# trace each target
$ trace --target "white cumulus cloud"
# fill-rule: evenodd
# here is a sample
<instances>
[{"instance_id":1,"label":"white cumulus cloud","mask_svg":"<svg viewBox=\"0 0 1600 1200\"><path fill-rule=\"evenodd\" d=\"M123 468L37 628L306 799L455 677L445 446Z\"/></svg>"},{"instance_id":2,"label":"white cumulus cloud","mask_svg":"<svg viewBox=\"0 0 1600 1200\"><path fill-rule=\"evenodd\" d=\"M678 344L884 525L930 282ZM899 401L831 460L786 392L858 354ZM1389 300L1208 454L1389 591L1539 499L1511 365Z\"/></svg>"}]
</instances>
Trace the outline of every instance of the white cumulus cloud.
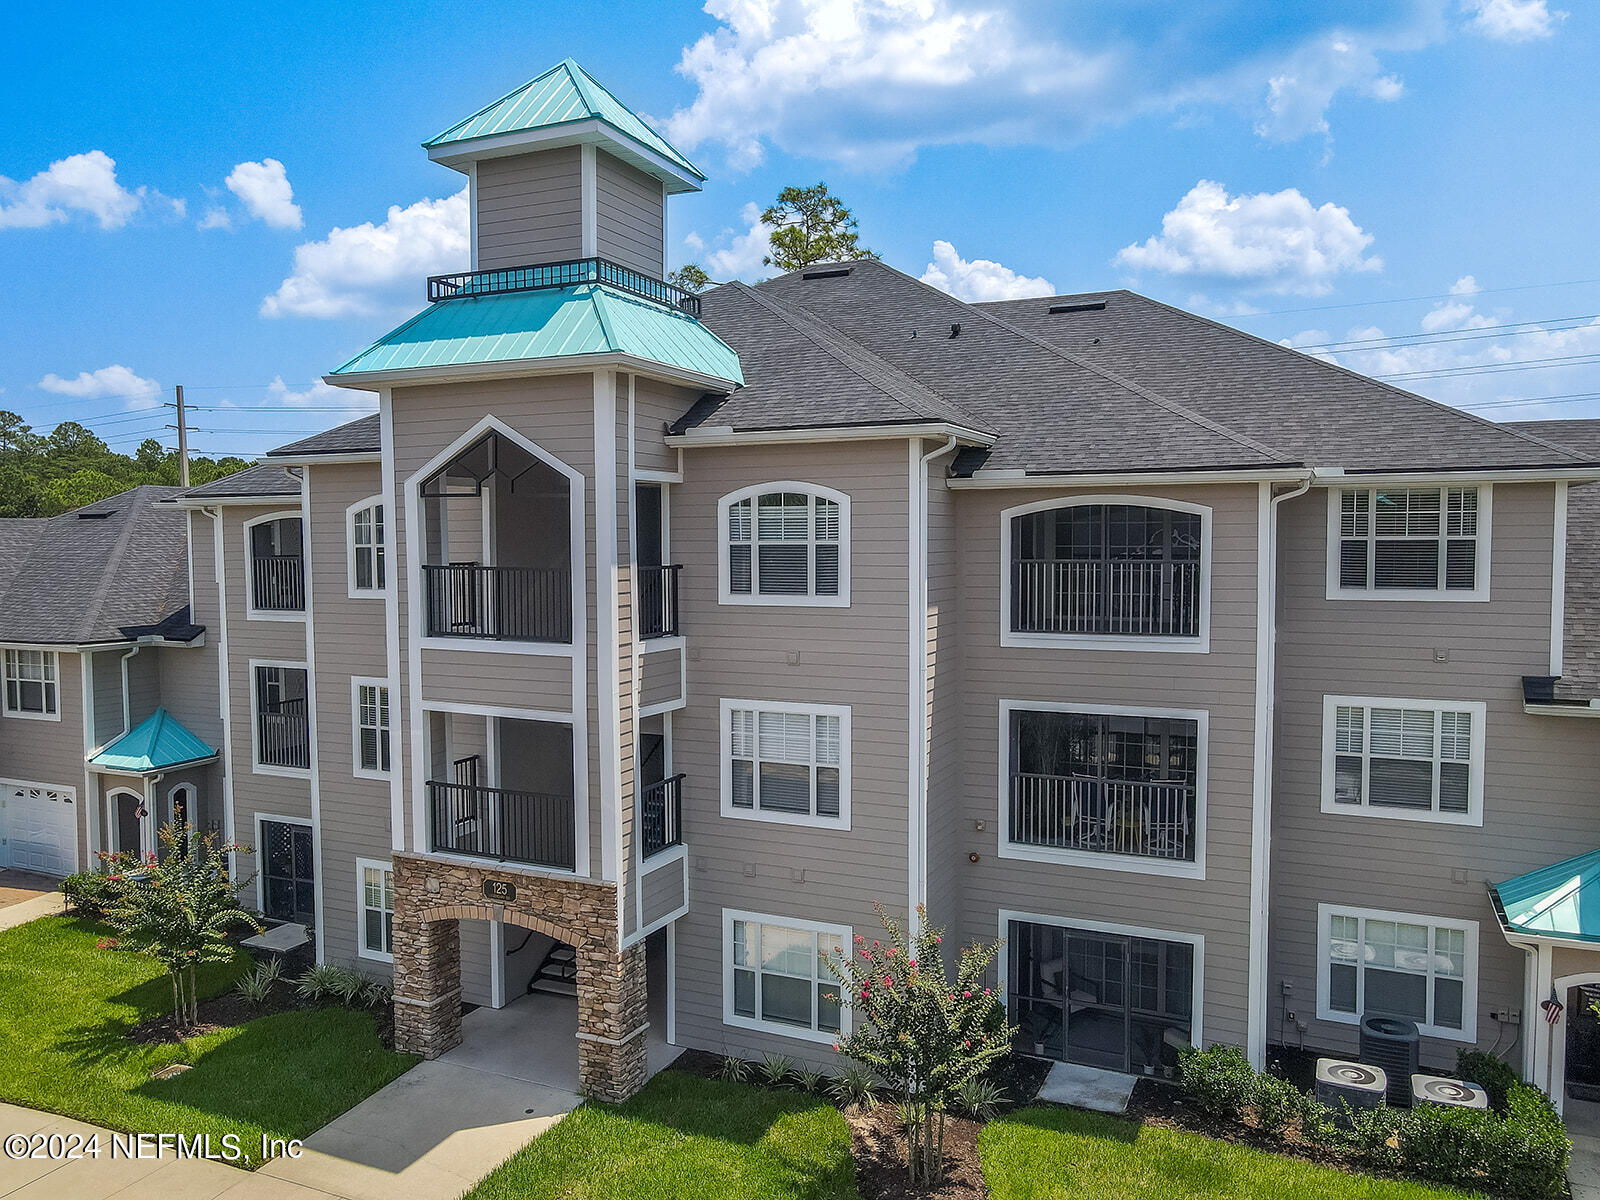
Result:
<instances>
[{"instance_id":1,"label":"white cumulus cloud","mask_svg":"<svg viewBox=\"0 0 1600 1200\"><path fill-rule=\"evenodd\" d=\"M377 411L376 397L368 393L332 386L321 380L314 381L308 388L297 391L287 385L278 375L267 388L267 405L280 404L289 408L312 408L337 410L331 424L339 424Z\"/></svg>"},{"instance_id":2,"label":"white cumulus cloud","mask_svg":"<svg viewBox=\"0 0 1600 1200\"><path fill-rule=\"evenodd\" d=\"M145 187L130 191L117 182L115 161L99 149L58 160L22 183L0 175L0 228L35 228L65 221L76 212L93 216L103 230L121 229L139 210L147 193Z\"/></svg>"},{"instance_id":3,"label":"white cumulus cloud","mask_svg":"<svg viewBox=\"0 0 1600 1200\"><path fill-rule=\"evenodd\" d=\"M933 245L933 260L927 266L920 280L965 301L981 302L1054 295L1057 291L1048 280L1041 277L1027 277L995 261L980 258L971 260L963 259L949 241L936 240Z\"/></svg>"},{"instance_id":4,"label":"white cumulus cloud","mask_svg":"<svg viewBox=\"0 0 1600 1200\"><path fill-rule=\"evenodd\" d=\"M772 228L761 221L762 207L748 201L741 210L740 218L745 225L744 230L724 229L710 244L716 247L705 255L705 269L712 279L720 282L735 279L754 281L771 273L764 269L763 258L769 253ZM699 234L691 232L685 239L686 244L697 253L705 249L707 244Z\"/></svg>"},{"instance_id":5,"label":"white cumulus cloud","mask_svg":"<svg viewBox=\"0 0 1600 1200\"><path fill-rule=\"evenodd\" d=\"M161 389L157 381L139 376L127 366L114 364L97 370L80 372L76 377L63 377L53 373L45 375L37 385L40 389L56 394L81 399L116 398L125 400L129 409L149 409L158 405Z\"/></svg>"},{"instance_id":6,"label":"white cumulus cloud","mask_svg":"<svg viewBox=\"0 0 1600 1200\"><path fill-rule=\"evenodd\" d=\"M258 162L242 162L236 165L225 180L226 187L241 200L249 214L275 229L299 229L304 225L301 208L293 202L293 192L282 162L271 157Z\"/></svg>"},{"instance_id":7,"label":"white cumulus cloud","mask_svg":"<svg viewBox=\"0 0 1600 1200\"><path fill-rule=\"evenodd\" d=\"M398 289L411 288L420 298L423 276L465 269L469 258L469 225L467 189L445 198L421 200L407 207L391 206L383 222L333 228L325 238L300 245L295 249L293 272L261 303L261 314L268 317L301 316L327 319L375 313L396 303Z\"/></svg>"},{"instance_id":8,"label":"white cumulus cloud","mask_svg":"<svg viewBox=\"0 0 1600 1200\"><path fill-rule=\"evenodd\" d=\"M1507 42L1526 42L1553 36L1555 25L1567 18L1568 12L1549 10L1547 0L1466 0L1465 6L1472 15L1469 25L1474 31L1492 39Z\"/></svg>"},{"instance_id":9,"label":"white cumulus cloud","mask_svg":"<svg viewBox=\"0 0 1600 1200\"><path fill-rule=\"evenodd\" d=\"M687 150L718 144L735 170L762 163L768 147L878 170L902 166L924 147L954 144L1067 144L1146 114L1242 111L1258 114L1260 136L1281 141L1327 130L1326 111L1342 94L1393 101L1404 87L1381 59L1391 52L1416 50L1446 35L1442 0L1415 0L1399 5L1276 5L1272 22L1262 23L1260 0L1152 0L1136 5L1068 5L1056 0L705 0L704 9L717 25L683 50L677 70L697 88L694 98L665 119L667 135Z\"/></svg>"},{"instance_id":10,"label":"white cumulus cloud","mask_svg":"<svg viewBox=\"0 0 1600 1200\"><path fill-rule=\"evenodd\" d=\"M1230 196L1220 183L1201 180L1162 219L1162 233L1123 248L1115 257L1115 263L1131 271L1224 280L1275 293L1323 294L1334 277L1348 273L1381 271L1382 259L1365 253L1374 239L1353 221L1348 210L1331 202L1315 206L1297 189Z\"/></svg>"}]
</instances>

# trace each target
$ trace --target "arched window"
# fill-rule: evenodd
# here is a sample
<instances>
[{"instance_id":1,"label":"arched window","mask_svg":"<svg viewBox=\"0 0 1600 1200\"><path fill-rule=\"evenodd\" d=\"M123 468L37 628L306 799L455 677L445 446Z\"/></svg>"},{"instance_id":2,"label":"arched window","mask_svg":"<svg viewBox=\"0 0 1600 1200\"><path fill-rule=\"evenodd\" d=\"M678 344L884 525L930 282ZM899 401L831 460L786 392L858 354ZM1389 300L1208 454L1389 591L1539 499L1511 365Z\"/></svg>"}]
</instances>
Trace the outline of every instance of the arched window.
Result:
<instances>
[{"instance_id":1,"label":"arched window","mask_svg":"<svg viewBox=\"0 0 1600 1200\"><path fill-rule=\"evenodd\" d=\"M1210 510L1190 504L1135 502L1136 498L1088 497L1069 501L1027 506L1005 513L1009 557L1005 579L1007 632L1020 638L1053 641L1088 639L1127 639L1136 646L1194 648L1206 638Z\"/></svg>"},{"instance_id":2,"label":"arched window","mask_svg":"<svg viewBox=\"0 0 1600 1200\"><path fill-rule=\"evenodd\" d=\"M351 596L382 593L387 587L387 568L385 542L385 507L381 500L375 499L357 503L348 510L349 592Z\"/></svg>"},{"instance_id":3,"label":"arched window","mask_svg":"<svg viewBox=\"0 0 1600 1200\"><path fill-rule=\"evenodd\" d=\"M719 505L721 597L723 603L849 605L849 498L842 493L814 485L783 482L752 487L723 497Z\"/></svg>"}]
</instances>

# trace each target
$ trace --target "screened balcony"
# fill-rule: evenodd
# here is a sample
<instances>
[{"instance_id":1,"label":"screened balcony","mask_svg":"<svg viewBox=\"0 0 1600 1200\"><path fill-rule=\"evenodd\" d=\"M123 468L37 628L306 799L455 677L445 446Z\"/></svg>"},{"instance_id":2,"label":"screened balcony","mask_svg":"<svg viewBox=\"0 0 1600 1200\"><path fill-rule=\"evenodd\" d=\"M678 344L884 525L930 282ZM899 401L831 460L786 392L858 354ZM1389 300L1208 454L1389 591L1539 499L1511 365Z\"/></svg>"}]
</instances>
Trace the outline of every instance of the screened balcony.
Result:
<instances>
[{"instance_id":1,"label":"screened balcony","mask_svg":"<svg viewBox=\"0 0 1600 1200\"><path fill-rule=\"evenodd\" d=\"M431 744L427 785L429 812L429 847L431 851L571 871L576 863L576 816L570 725L436 712L426 714Z\"/></svg>"},{"instance_id":2,"label":"screened balcony","mask_svg":"<svg viewBox=\"0 0 1600 1200\"><path fill-rule=\"evenodd\" d=\"M256 666L254 682L256 717L256 763L261 766L300 769L309 769L310 751L307 672L300 668L273 666Z\"/></svg>"},{"instance_id":3,"label":"screened balcony","mask_svg":"<svg viewBox=\"0 0 1600 1200\"><path fill-rule=\"evenodd\" d=\"M1177 638L1197 638L1201 631L1201 576L1202 519L1199 513L1130 505L1084 504L1053 508L1013 517L1011 531L1010 628L1015 633Z\"/></svg>"},{"instance_id":4,"label":"screened balcony","mask_svg":"<svg viewBox=\"0 0 1600 1200\"><path fill-rule=\"evenodd\" d=\"M250 602L254 609L264 611L300 612L305 608L302 524L298 516L258 521L248 528L250 552Z\"/></svg>"},{"instance_id":5,"label":"screened balcony","mask_svg":"<svg viewBox=\"0 0 1600 1200\"><path fill-rule=\"evenodd\" d=\"M1187 862L1194 862L1197 850L1198 734L1196 721L1154 717L1018 710L1012 712L1007 833L1011 845Z\"/></svg>"},{"instance_id":6,"label":"screened balcony","mask_svg":"<svg viewBox=\"0 0 1600 1200\"><path fill-rule=\"evenodd\" d=\"M570 480L510 439L491 433L463 451L422 485L424 552L422 571L427 636L522 642L569 643L573 633Z\"/></svg>"}]
</instances>

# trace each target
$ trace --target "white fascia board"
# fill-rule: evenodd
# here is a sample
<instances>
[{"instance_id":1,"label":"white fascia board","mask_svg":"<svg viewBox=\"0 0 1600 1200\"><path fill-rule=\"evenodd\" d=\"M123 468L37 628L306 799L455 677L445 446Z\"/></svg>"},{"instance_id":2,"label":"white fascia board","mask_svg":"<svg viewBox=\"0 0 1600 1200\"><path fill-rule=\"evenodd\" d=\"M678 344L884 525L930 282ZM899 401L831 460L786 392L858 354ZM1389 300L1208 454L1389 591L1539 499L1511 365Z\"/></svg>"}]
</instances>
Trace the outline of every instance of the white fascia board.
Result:
<instances>
[{"instance_id":1,"label":"white fascia board","mask_svg":"<svg viewBox=\"0 0 1600 1200\"><path fill-rule=\"evenodd\" d=\"M669 435L664 438L666 445L683 448L702 446L724 446L777 443L823 443L844 440L877 440L931 437L955 437L960 445L991 446L997 437L946 423L923 423L919 424L799 428L793 429L737 431L724 425L693 433Z\"/></svg>"},{"instance_id":2,"label":"white fascia board","mask_svg":"<svg viewBox=\"0 0 1600 1200\"><path fill-rule=\"evenodd\" d=\"M1487 468L1483 469L1463 468L1449 470L1360 472L1345 467L1314 467L1313 486L1327 487L1352 486L1373 487L1424 484L1466 484L1504 482L1535 482L1548 481L1591 482L1600 480L1600 467Z\"/></svg>"},{"instance_id":3,"label":"white fascia board","mask_svg":"<svg viewBox=\"0 0 1600 1200\"><path fill-rule=\"evenodd\" d=\"M1563 717L1600 718L1600 702L1592 700L1587 704L1523 703L1523 712L1532 715Z\"/></svg>"},{"instance_id":4,"label":"white fascia board","mask_svg":"<svg viewBox=\"0 0 1600 1200\"><path fill-rule=\"evenodd\" d=\"M598 118L590 118L558 125L487 136L428 148L429 159L465 174L470 164L486 158L505 157L574 145L604 146L607 152L662 180L672 194L702 190L704 179L688 171L652 149Z\"/></svg>"},{"instance_id":5,"label":"white fascia board","mask_svg":"<svg viewBox=\"0 0 1600 1200\"><path fill-rule=\"evenodd\" d=\"M1311 472L1304 469L1282 468L1264 468L1252 470L1081 473L1077 474L1029 474L1020 470L979 470L971 476L953 478L947 481L948 488L962 490L1040 488L1058 489L1071 487L1160 485L1165 486L1240 483L1304 482L1311 478Z\"/></svg>"},{"instance_id":6,"label":"white fascia board","mask_svg":"<svg viewBox=\"0 0 1600 1200\"><path fill-rule=\"evenodd\" d=\"M201 510L214 507L227 506L231 507L248 506L267 508L281 508L287 505L299 506L299 493L279 493L239 496L179 497L165 502L181 508Z\"/></svg>"},{"instance_id":7,"label":"white fascia board","mask_svg":"<svg viewBox=\"0 0 1600 1200\"><path fill-rule=\"evenodd\" d=\"M416 384L467 382L476 380L590 373L596 370L611 369L719 392L727 392L738 386L737 382L663 364L631 355L615 353L580 355L477 364L409 368L323 376L328 385L366 390Z\"/></svg>"},{"instance_id":8,"label":"white fascia board","mask_svg":"<svg viewBox=\"0 0 1600 1200\"><path fill-rule=\"evenodd\" d=\"M352 452L294 455L285 455L269 451L265 461L288 466L306 467L324 465L339 465L381 462L381 451L366 451L364 452Z\"/></svg>"}]
</instances>

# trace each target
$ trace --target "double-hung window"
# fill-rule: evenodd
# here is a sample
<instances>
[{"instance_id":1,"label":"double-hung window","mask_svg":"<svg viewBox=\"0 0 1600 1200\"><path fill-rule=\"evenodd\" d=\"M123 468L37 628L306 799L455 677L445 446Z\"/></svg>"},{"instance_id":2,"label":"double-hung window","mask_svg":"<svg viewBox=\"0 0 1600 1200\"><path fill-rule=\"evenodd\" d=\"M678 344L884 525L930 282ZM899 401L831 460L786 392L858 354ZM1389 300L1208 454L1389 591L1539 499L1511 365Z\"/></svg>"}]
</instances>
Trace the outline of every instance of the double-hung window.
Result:
<instances>
[{"instance_id":1,"label":"double-hung window","mask_svg":"<svg viewBox=\"0 0 1600 1200\"><path fill-rule=\"evenodd\" d=\"M53 651L30 649L6 649L4 658L5 711L7 715L45 719L59 719L57 654Z\"/></svg>"},{"instance_id":2,"label":"double-hung window","mask_svg":"<svg viewBox=\"0 0 1600 1200\"><path fill-rule=\"evenodd\" d=\"M1482 702L1399 700L1328 696L1324 702L1322 810L1466 824L1482 823L1486 704Z\"/></svg>"},{"instance_id":3,"label":"double-hung window","mask_svg":"<svg viewBox=\"0 0 1600 1200\"><path fill-rule=\"evenodd\" d=\"M1468 1042L1476 1041L1477 922L1323 905L1318 910L1321 952L1318 982L1318 1019L1357 1024L1366 1014L1382 1014L1415 1020L1424 1034Z\"/></svg>"},{"instance_id":4,"label":"double-hung window","mask_svg":"<svg viewBox=\"0 0 1600 1200\"><path fill-rule=\"evenodd\" d=\"M358 678L352 681L354 695L356 774L387 777L391 769L389 689L382 681Z\"/></svg>"},{"instance_id":5,"label":"double-hung window","mask_svg":"<svg viewBox=\"0 0 1600 1200\"><path fill-rule=\"evenodd\" d=\"M358 903L361 913L360 943L357 951L361 957L392 961L394 899L393 894L393 873L390 863L381 861L358 859Z\"/></svg>"},{"instance_id":6,"label":"double-hung window","mask_svg":"<svg viewBox=\"0 0 1600 1200\"><path fill-rule=\"evenodd\" d=\"M386 587L385 530L385 512L383 503L368 503L351 511L349 528L350 550L350 590L352 594L375 593L384 591Z\"/></svg>"},{"instance_id":7,"label":"double-hung window","mask_svg":"<svg viewBox=\"0 0 1600 1200\"><path fill-rule=\"evenodd\" d=\"M726 700L722 701L723 775L722 815L842 828L849 828L849 709L841 707Z\"/></svg>"},{"instance_id":8,"label":"double-hung window","mask_svg":"<svg viewBox=\"0 0 1600 1200\"><path fill-rule=\"evenodd\" d=\"M722 529L720 549L721 595L723 603L847 605L849 596L848 559L849 500L840 493L803 484L782 483L750 489L724 497L718 506Z\"/></svg>"},{"instance_id":9,"label":"double-hung window","mask_svg":"<svg viewBox=\"0 0 1600 1200\"><path fill-rule=\"evenodd\" d=\"M841 984L826 965L824 955L842 959L851 952L851 929L724 909L724 1023L828 1043L849 1030L849 1009L840 1003Z\"/></svg>"},{"instance_id":10,"label":"double-hung window","mask_svg":"<svg viewBox=\"0 0 1600 1200\"><path fill-rule=\"evenodd\" d=\"M1469 600L1488 598L1489 488L1476 486L1347 488L1334 489L1330 501L1329 598L1351 597L1434 598Z\"/></svg>"}]
</instances>

